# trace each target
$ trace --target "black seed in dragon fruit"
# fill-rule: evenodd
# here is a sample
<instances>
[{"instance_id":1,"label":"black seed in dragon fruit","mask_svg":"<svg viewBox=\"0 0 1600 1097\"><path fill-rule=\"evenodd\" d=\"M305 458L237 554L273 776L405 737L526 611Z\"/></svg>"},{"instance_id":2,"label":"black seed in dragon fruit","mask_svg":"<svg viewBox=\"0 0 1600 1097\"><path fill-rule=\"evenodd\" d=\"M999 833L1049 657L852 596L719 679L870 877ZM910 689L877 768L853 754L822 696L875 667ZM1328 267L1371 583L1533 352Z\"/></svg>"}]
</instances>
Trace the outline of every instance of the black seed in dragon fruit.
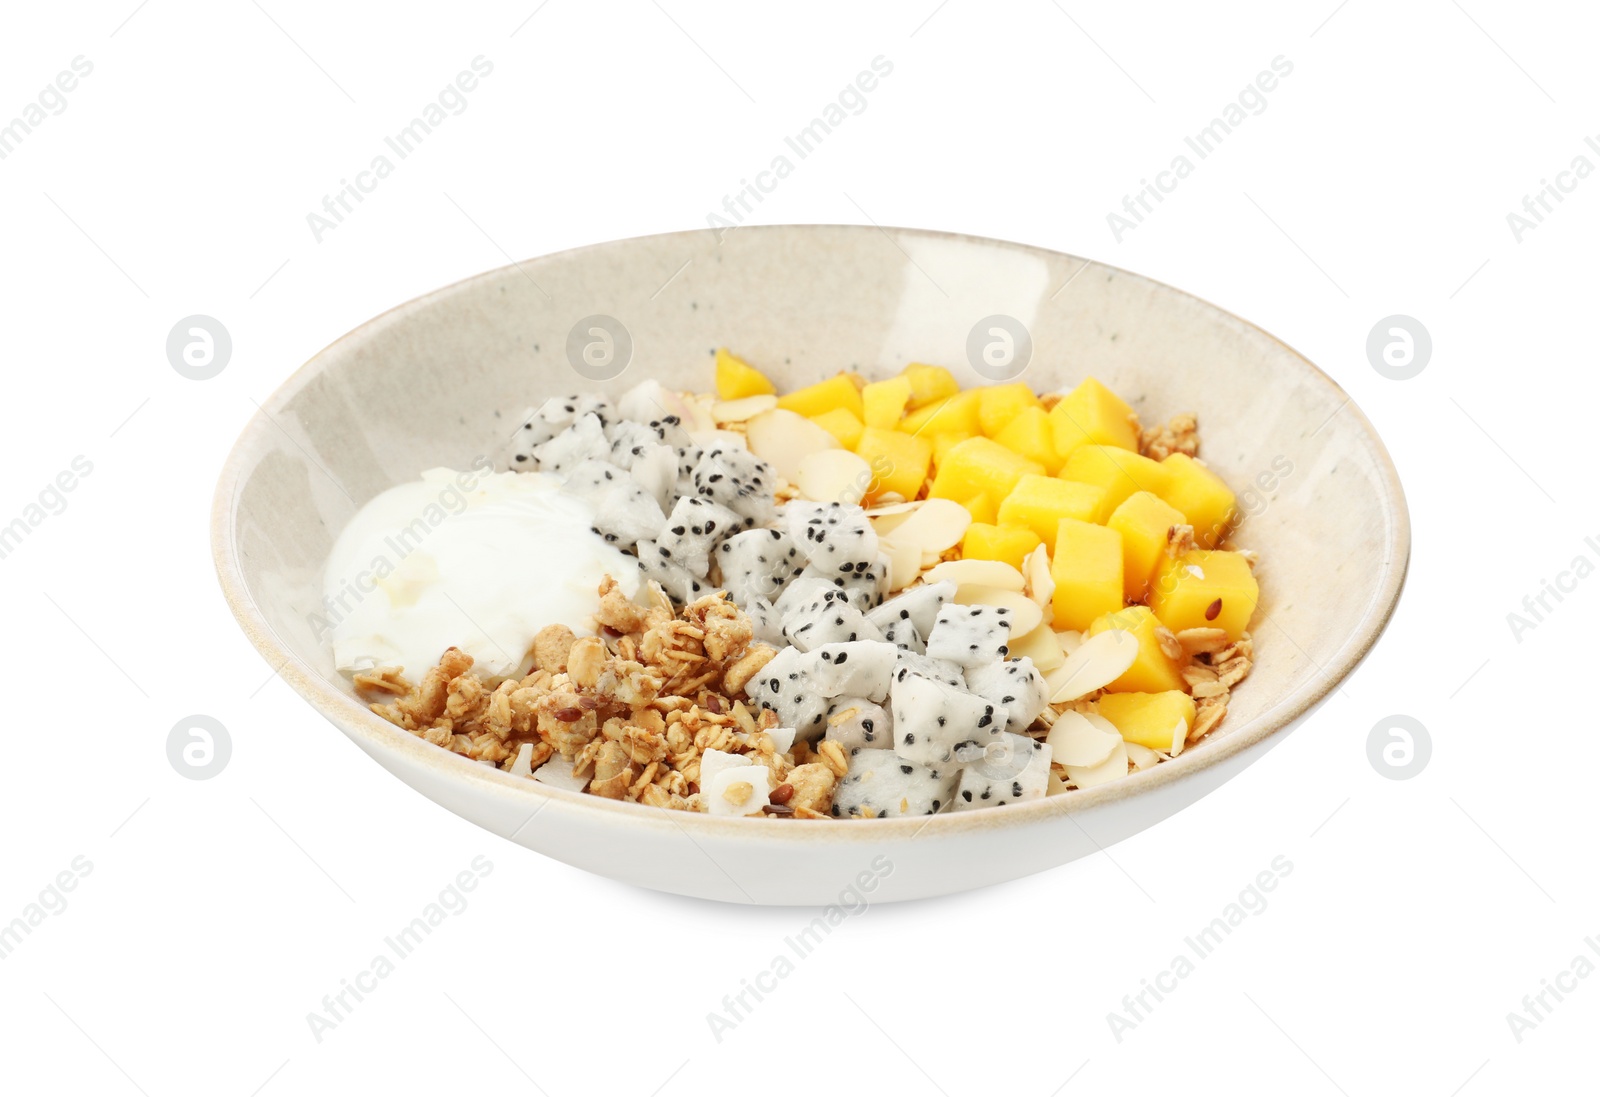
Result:
<instances>
[{"instance_id":1,"label":"black seed in dragon fruit","mask_svg":"<svg viewBox=\"0 0 1600 1097\"><path fill-rule=\"evenodd\" d=\"M716 554L722 585L736 604L746 606L756 597L775 603L787 585L803 571L804 561L790 538L778 529L752 529L734 534L719 545Z\"/></svg>"},{"instance_id":2,"label":"black seed in dragon fruit","mask_svg":"<svg viewBox=\"0 0 1600 1097\"><path fill-rule=\"evenodd\" d=\"M864 696L873 701L881 701L887 698L899 650L887 642L863 640L850 642L824 644L807 653L800 662L802 675L811 689L828 698L850 695Z\"/></svg>"},{"instance_id":3,"label":"black seed in dragon fruit","mask_svg":"<svg viewBox=\"0 0 1600 1097\"><path fill-rule=\"evenodd\" d=\"M848 771L835 790L832 814L839 817L871 818L930 815L951 804L959 771L945 767L933 767L910 761L887 749L858 749L850 758Z\"/></svg>"},{"instance_id":4,"label":"black seed in dragon fruit","mask_svg":"<svg viewBox=\"0 0 1600 1097\"><path fill-rule=\"evenodd\" d=\"M657 539L657 544L671 560L698 578L704 579L709 573L711 554L723 538L742 528L743 519L726 508L707 499L689 496L678 500Z\"/></svg>"},{"instance_id":5,"label":"black seed in dragon fruit","mask_svg":"<svg viewBox=\"0 0 1600 1097\"><path fill-rule=\"evenodd\" d=\"M1022 735L1006 733L962 770L952 808L959 811L991 806L998 806L1043 798L1046 794L1050 770L1051 753L1042 742Z\"/></svg>"},{"instance_id":6,"label":"black seed in dragon fruit","mask_svg":"<svg viewBox=\"0 0 1600 1097\"><path fill-rule=\"evenodd\" d=\"M892 723L888 710L866 697L848 696L837 698L831 703L828 711L825 738L839 743L847 752L867 748L887 748L892 742Z\"/></svg>"},{"instance_id":7,"label":"black seed in dragon fruit","mask_svg":"<svg viewBox=\"0 0 1600 1097\"><path fill-rule=\"evenodd\" d=\"M1002 607L966 605L946 605L938 611L934 627L926 637L929 656L949 660L969 669L1005 658L1008 652L1012 614L1010 609Z\"/></svg>"},{"instance_id":8,"label":"black seed in dragon fruit","mask_svg":"<svg viewBox=\"0 0 1600 1097\"><path fill-rule=\"evenodd\" d=\"M999 661L968 669L965 674L967 689L1008 712L1006 727L1019 732L1031 725L1048 703L1048 690L1042 676L1028 656L1015 660Z\"/></svg>"},{"instance_id":9,"label":"black seed in dragon fruit","mask_svg":"<svg viewBox=\"0 0 1600 1097\"><path fill-rule=\"evenodd\" d=\"M894 734L893 749L905 759L933 766L951 763L961 757L969 757L998 740L1004 729L1005 713L983 699L960 688L914 674L898 675L891 691L891 711Z\"/></svg>"}]
</instances>

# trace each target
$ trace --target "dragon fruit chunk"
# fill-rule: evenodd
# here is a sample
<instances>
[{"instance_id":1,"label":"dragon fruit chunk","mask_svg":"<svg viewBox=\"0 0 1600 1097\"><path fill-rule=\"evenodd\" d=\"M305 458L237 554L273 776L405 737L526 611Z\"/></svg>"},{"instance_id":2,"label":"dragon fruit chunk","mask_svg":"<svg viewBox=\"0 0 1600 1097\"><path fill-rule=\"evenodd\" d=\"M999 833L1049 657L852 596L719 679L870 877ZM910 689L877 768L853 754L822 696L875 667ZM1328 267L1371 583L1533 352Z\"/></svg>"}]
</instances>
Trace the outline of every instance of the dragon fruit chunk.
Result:
<instances>
[{"instance_id":1,"label":"dragon fruit chunk","mask_svg":"<svg viewBox=\"0 0 1600 1097\"><path fill-rule=\"evenodd\" d=\"M585 497L594 507L596 515L592 529L610 544L630 547L640 540L655 537L665 519L658 504L627 472L601 461L589 460L577 466L567 478L562 490Z\"/></svg>"},{"instance_id":2,"label":"dragon fruit chunk","mask_svg":"<svg viewBox=\"0 0 1600 1097\"><path fill-rule=\"evenodd\" d=\"M877 535L862 507L840 503L814 504L791 502L785 507L785 519L791 535L807 558L812 570L819 576L832 579L854 576L869 570L878 562L879 550Z\"/></svg>"},{"instance_id":3,"label":"dragon fruit chunk","mask_svg":"<svg viewBox=\"0 0 1600 1097\"><path fill-rule=\"evenodd\" d=\"M902 649L897 658L896 681L910 674L919 675L958 688L965 689L965 680L963 670L958 664Z\"/></svg>"},{"instance_id":4,"label":"dragon fruit chunk","mask_svg":"<svg viewBox=\"0 0 1600 1097\"><path fill-rule=\"evenodd\" d=\"M809 688L801 671L802 652L787 646L777 654L746 687L746 696L756 704L777 714L781 726L795 729L796 738L809 742L819 738L825 729L828 701Z\"/></svg>"},{"instance_id":5,"label":"dragon fruit chunk","mask_svg":"<svg viewBox=\"0 0 1600 1097\"><path fill-rule=\"evenodd\" d=\"M635 480L656 502L664 515L669 512L674 504L677 468L677 456L672 447L662 444L646 445L643 453L635 457L630 467L630 473Z\"/></svg>"},{"instance_id":6,"label":"dragon fruit chunk","mask_svg":"<svg viewBox=\"0 0 1600 1097\"><path fill-rule=\"evenodd\" d=\"M914 674L898 676L891 690L891 711L895 752L909 761L935 766L973 756L997 740L1004 729L1005 713L985 700L962 689Z\"/></svg>"},{"instance_id":7,"label":"dragon fruit chunk","mask_svg":"<svg viewBox=\"0 0 1600 1097\"><path fill-rule=\"evenodd\" d=\"M842 592L830 582L802 574L789 582L773 604L781 617L787 617L796 613L806 605L825 596L831 596L840 601L847 601Z\"/></svg>"},{"instance_id":8,"label":"dragon fruit chunk","mask_svg":"<svg viewBox=\"0 0 1600 1097\"><path fill-rule=\"evenodd\" d=\"M859 749L881 748L892 742L892 725L890 715L886 709L864 697L840 697L832 702L828 711L825 738L839 743L847 752Z\"/></svg>"},{"instance_id":9,"label":"dragon fruit chunk","mask_svg":"<svg viewBox=\"0 0 1600 1097\"><path fill-rule=\"evenodd\" d=\"M666 521L666 526L657 539L658 546L677 564L698 578L704 579L708 575L712 551L723 538L740 529L744 520L726 508L707 499L690 496L679 499Z\"/></svg>"},{"instance_id":10,"label":"dragon fruit chunk","mask_svg":"<svg viewBox=\"0 0 1600 1097\"><path fill-rule=\"evenodd\" d=\"M933 628L926 638L928 655L957 663L964 667L973 668L1002 659L1007 655L1011 623L1011 609L1002 607L951 604L940 609Z\"/></svg>"},{"instance_id":11,"label":"dragon fruit chunk","mask_svg":"<svg viewBox=\"0 0 1600 1097\"><path fill-rule=\"evenodd\" d=\"M886 630L889 623L895 620L909 621L924 643L933 629L939 611L954 597L956 586L953 582L936 582L911 588L888 600L868 614L868 620L881 629Z\"/></svg>"},{"instance_id":12,"label":"dragon fruit chunk","mask_svg":"<svg viewBox=\"0 0 1600 1097\"><path fill-rule=\"evenodd\" d=\"M752 624L752 639L778 649L788 647L788 642L784 635L780 618L773 606L763 598L757 597L743 607Z\"/></svg>"},{"instance_id":13,"label":"dragon fruit chunk","mask_svg":"<svg viewBox=\"0 0 1600 1097\"><path fill-rule=\"evenodd\" d=\"M693 575L685 568L673 561L666 549L649 540L640 540L636 546L641 570L646 578L659 584L674 601L681 604L691 602L710 592L710 588Z\"/></svg>"},{"instance_id":14,"label":"dragon fruit chunk","mask_svg":"<svg viewBox=\"0 0 1600 1097\"><path fill-rule=\"evenodd\" d=\"M786 587L804 568L804 562L792 540L778 529L752 529L735 534L724 541L718 548L716 555L723 586L737 605L746 606L757 597L774 603Z\"/></svg>"},{"instance_id":15,"label":"dragon fruit chunk","mask_svg":"<svg viewBox=\"0 0 1600 1097\"><path fill-rule=\"evenodd\" d=\"M988 747L980 758L968 764L962 771L952 810L968 810L1043 798L1046 794L1050 771L1051 753L1042 742L1020 735L1006 733L1000 737L1000 741Z\"/></svg>"},{"instance_id":16,"label":"dragon fruit chunk","mask_svg":"<svg viewBox=\"0 0 1600 1097\"><path fill-rule=\"evenodd\" d=\"M925 644L915 628L909 620L894 617L883 629L885 639L902 650L915 654L925 654ZM873 619L869 613L868 619L871 624Z\"/></svg>"},{"instance_id":17,"label":"dragon fruit chunk","mask_svg":"<svg viewBox=\"0 0 1600 1097\"><path fill-rule=\"evenodd\" d=\"M992 663L966 670L966 688L1008 712L1006 726L1016 732L1026 729L1043 710L1048 702L1048 691L1043 678L1029 657Z\"/></svg>"},{"instance_id":18,"label":"dragon fruit chunk","mask_svg":"<svg viewBox=\"0 0 1600 1097\"><path fill-rule=\"evenodd\" d=\"M776 514L776 505L772 494L778 478L772 467L746 449L724 446L714 446L704 450L704 455L691 472L691 477L696 493L722 505L757 524L763 525L773 520Z\"/></svg>"},{"instance_id":19,"label":"dragon fruit chunk","mask_svg":"<svg viewBox=\"0 0 1600 1097\"><path fill-rule=\"evenodd\" d=\"M784 633L790 643L803 652L810 652L824 645L863 640L881 641L883 637L874 627L867 623L861 612L845 601L842 592L832 590L824 592L821 596L783 618Z\"/></svg>"},{"instance_id":20,"label":"dragon fruit chunk","mask_svg":"<svg viewBox=\"0 0 1600 1097\"><path fill-rule=\"evenodd\" d=\"M951 802L958 774L955 769L930 767L909 761L886 749L859 749L851 756L848 772L836 788L831 814L839 817L868 818L928 815L935 813Z\"/></svg>"},{"instance_id":21,"label":"dragon fruit chunk","mask_svg":"<svg viewBox=\"0 0 1600 1097\"><path fill-rule=\"evenodd\" d=\"M802 676L810 688L824 697L833 698L848 695L859 695L879 703L888 696L898 651L894 646L882 641L855 641L824 644L808 653L800 662Z\"/></svg>"},{"instance_id":22,"label":"dragon fruit chunk","mask_svg":"<svg viewBox=\"0 0 1600 1097\"><path fill-rule=\"evenodd\" d=\"M606 439L600 417L592 412L579 417L573 425L534 450L540 471L564 475L585 461L592 459L604 461L610 456L610 444Z\"/></svg>"}]
</instances>

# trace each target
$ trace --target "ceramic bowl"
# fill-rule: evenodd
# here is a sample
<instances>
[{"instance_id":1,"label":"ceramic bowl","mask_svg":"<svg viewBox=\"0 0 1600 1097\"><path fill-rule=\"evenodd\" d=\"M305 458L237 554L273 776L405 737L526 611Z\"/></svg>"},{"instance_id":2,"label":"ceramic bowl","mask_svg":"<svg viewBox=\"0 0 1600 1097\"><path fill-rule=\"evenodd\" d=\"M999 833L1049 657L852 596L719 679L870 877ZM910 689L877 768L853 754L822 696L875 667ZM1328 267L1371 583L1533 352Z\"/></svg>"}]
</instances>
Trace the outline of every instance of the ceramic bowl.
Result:
<instances>
[{"instance_id":1,"label":"ceramic bowl","mask_svg":"<svg viewBox=\"0 0 1600 1097\"><path fill-rule=\"evenodd\" d=\"M294 690L384 767L433 801L492 832L575 866L648 888L737 903L792 904L906 900L975 888L1053 868L1152 826L1220 786L1284 737L1357 665L1385 627L1401 592L1409 553L1408 514L1395 470L1370 423L1337 385L1294 350L1249 323L1189 295L1121 269L1019 244L922 231L846 226L783 226L679 233L607 243L522 262L444 288L378 316L323 350L284 383L243 431L219 478L212 525L215 562L228 603L251 641ZM547 396L577 391L618 391L647 376L683 390L710 388L712 348L725 343L771 374L782 390L849 368L882 377L913 361L947 364L968 386L986 382L969 362L969 335L988 333L998 315L1022 324L1032 341L1025 378L1038 391L1064 390L1091 373L1130 401L1148 424L1185 410L1199 414L1204 459L1235 488L1246 516L1236 542L1260 552L1262 597L1254 625L1256 663L1219 730L1172 761L1105 786L1004 808L894 820L793 822L671 812L547 788L443 751L373 716L338 674L310 622L320 608L320 574L335 535L368 498L433 466L465 467L482 453L497 454L521 410ZM614 365L598 371L578 354L596 315L615 319L625 330ZM626 352L627 370L607 383L591 375L614 370Z\"/></svg>"}]
</instances>

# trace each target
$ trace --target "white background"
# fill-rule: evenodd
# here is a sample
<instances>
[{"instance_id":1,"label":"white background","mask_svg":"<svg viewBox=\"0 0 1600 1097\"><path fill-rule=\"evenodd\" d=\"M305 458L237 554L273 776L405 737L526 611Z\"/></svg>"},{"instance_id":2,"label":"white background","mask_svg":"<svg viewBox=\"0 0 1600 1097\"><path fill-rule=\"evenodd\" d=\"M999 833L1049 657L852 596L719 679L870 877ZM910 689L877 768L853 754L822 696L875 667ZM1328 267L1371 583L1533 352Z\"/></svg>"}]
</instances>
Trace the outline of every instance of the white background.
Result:
<instances>
[{"instance_id":1,"label":"white background","mask_svg":"<svg viewBox=\"0 0 1600 1097\"><path fill-rule=\"evenodd\" d=\"M5 391L0 524L11 521L79 454L94 470L0 567L9 673L0 922L15 916L81 854L94 868L0 967L0 1069L15 1092L178 1093L487 1092L1298 1093L1523 1094L1589 1071L1600 979L1587 979L1519 1042L1506 1015L1572 964L1600 923L1593 859L1593 615L1600 581L1585 581L1518 643L1505 618L1600 535L1591 500L1594 270L1600 179L1588 179L1519 243L1505 217L1600 135L1594 21L1576 5L1455 2L1095 6L1078 1L790 5L510 0L469 5L326 5L293 0L14 6L0 40L0 121L13 116L80 53L95 70L0 166ZM1186 288L1273 331L1332 373L1378 426L1404 477L1416 532L1409 587L1391 628L1366 664L1290 739L1219 793L1108 853L1005 887L853 917L719 1044L705 1016L765 966L812 912L728 907L641 892L549 862L460 821L395 781L307 708L248 647L222 604L210 567L206 515L221 459L258 402L315 350L388 306L482 269L588 242L697 226L880 54L894 74L757 209L757 222L882 222L1009 238L1102 259ZM305 217L480 53L493 76L341 226L317 243ZM305 1018L480 853L494 864L469 904L319 1043ZM1294 74L1141 225L1117 242L1105 218L1280 54ZM1294 865L1270 901L1120 1042L1106 1020L1279 854ZM168 329L195 312L217 316L233 334L233 360L213 381L180 379L164 356ZM1366 360L1368 330L1402 312L1432 331L1434 358L1414 381L1384 380ZM168 765L167 731L193 712L227 725L234 755L216 779L188 781ZM1369 730L1395 712L1424 722L1434 753L1419 777L1394 782L1368 763Z\"/></svg>"}]
</instances>

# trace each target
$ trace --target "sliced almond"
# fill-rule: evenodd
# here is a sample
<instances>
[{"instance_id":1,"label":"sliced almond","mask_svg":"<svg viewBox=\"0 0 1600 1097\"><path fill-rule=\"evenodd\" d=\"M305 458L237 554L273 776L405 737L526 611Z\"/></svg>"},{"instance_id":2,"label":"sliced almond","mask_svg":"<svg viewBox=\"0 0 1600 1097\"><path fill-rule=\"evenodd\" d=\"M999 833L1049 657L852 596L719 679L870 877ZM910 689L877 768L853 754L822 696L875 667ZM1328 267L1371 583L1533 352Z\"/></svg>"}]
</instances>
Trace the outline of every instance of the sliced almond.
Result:
<instances>
[{"instance_id":1,"label":"sliced almond","mask_svg":"<svg viewBox=\"0 0 1600 1097\"><path fill-rule=\"evenodd\" d=\"M872 480L871 468L865 459L846 449L828 449L809 454L798 461L795 486L805 498L820 502L838 502L850 505L858 504Z\"/></svg>"},{"instance_id":2,"label":"sliced almond","mask_svg":"<svg viewBox=\"0 0 1600 1097\"><path fill-rule=\"evenodd\" d=\"M1045 547L1042 543L1034 549L1024 560L1023 572L1026 580L1026 591L1033 600L1042 607L1051 605L1055 588L1055 584L1051 571L1049 555Z\"/></svg>"},{"instance_id":3,"label":"sliced almond","mask_svg":"<svg viewBox=\"0 0 1600 1097\"><path fill-rule=\"evenodd\" d=\"M997 587L974 585L960 585L951 599L958 605L992 606L1011 610L1011 635L1024 636L1038 628L1043 622L1042 612L1037 604L1020 592Z\"/></svg>"},{"instance_id":4,"label":"sliced almond","mask_svg":"<svg viewBox=\"0 0 1600 1097\"><path fill-rule=\"evenodd\" d=\"M800 415L782 408L774 408L748 419L745 438L752 453L773 465L778 474L791 483L796 481L799 461L810 454L825 450L842 448L836 438L826 430Z\"/></svg>"},{"instance_id":5,"label":"sliced almond","mask_svg":"<svg viewBox=\"0 0 1600 1097\"><path fill-rule=\"evenodd\" d=\"M908 520L922 504L918 501L877 506L866 509L865 513L873 525L874 530L881 539L888 535Z\"/></svg>"},{"instance_id":6,"label":"sliced almond","mask_svg":"<svg viewBox=\"0 0 1600 1097\"><path fill-rule=\"evenodd\" d=\"M1120 735L1120 730L1108 719L1096 712L1081 713L1091 723L1105 732Z\"/></svg>"},{"instance_id":7,"label":"sliced almond","mask_svg":"<svg viewBox=\"0 0 1600 1097\"><path fill-rule=\"evenodd\" d=\"M1055 634L1048 627L1041 625L1017 639L1012 640L1009 644L1009 658L1029 657L1041 674L1048 674L1060 666L1065 658Z\"/></svg>"},{"instance_id":8,"label":"sliced almond","mask_svg":"<svg viewBox=\"0 0 1600 1097\"><path fill-rule=\"evenodd\" d=\"M969 511L961 504L945 499L927 499L903 522L894 528L897 539L905 543L916 545L921 552L939 554L959 544L972 520Z\"/></svg>"},{"instance_id":9,"label":"sliced almond","mask_svg":"<svg viewBox=\"0 0 1600 1097\"><path fill-rule=\"evenodd\" d=\"M1109 629L1085 640L1045 682L1051 690L1051 702L1057 704L1075 700L1103 687L1122 675L1131 667L1139 651L1139 641L1132 632L1120 629Z\"/></svg>"},{"instance_id":10,"label":"sliced almond","mask_svg":"<svg viewBox=\"0 0 1600 1097\"><path fill-rule=\"evenodd\" d=\"M914 545L904 545L888 537L879 540L879 554L889 560L888 580L891 592L902 590L916 580L921 571L921 554Z\"/></svg>"},{"instance_id":11,"label":"sliced almond","mask_svg":"<svg viewBox=\"0 0 1600 1097\"><path fill-rule=\"evenodd\" d=\"M1140 744L1128 742L1124 745L1129 758L1136 770L1143 770L1155 765L1163 758L1158 752Z\"/></svg>"},{"instance_id":12,"label":"sliced almond","mask_svg":"<svg viewBox=\"0 0 1600 1097\"><path fill-rule=\"evenodd\" d=\"M1176 757L1185 747L1189 730L1189 722L1180 718L1173 728L1171 756Z\"/></svg>"},{"instance_id":13,"label":"sliced almond","mask_svg":"<svg viewBox=\"0 0 1600 1097\"><path fill-rule=\"evenodd\" d=\"M1005 562L970 559L942 562L930 570L926 578L928 582L950 581L959 587L965 585L995 587L1020 592L1024 591L1025 581L1023 573Z\"/></svg>"},{"instance_id":14,"label":"sliced almond","mask_svg":"<svg viewBox=\"0 0 1600 1097\"><path fill-rule=\"evenodd\" d=\"M1060 714L1046 738L1046 743L1052 753L1053 762L1069 767L1091 768L1104 762L1122 741L1121 736L1115 732L1108 733L1094 725L1081 714L1069 710Z\"/></svg>"},{"instance_id":15,"label":"sliced almond","mask_svg":"<svg viewBox=\"0 0 1600 1097\"><path fill-rule=\"evenodd\" d=\"M1059 795L1069 790L1065 783L1052 771L1047 780L1047 785L1046 796L1052 796Z\"/></svg>"},{"instance_id":16,"label":"sliced almond","mask_svg":"<svg viewBox=\"0 0 1600 1097\"><path fill-rule=\"evenodd\" d=\"M1083 633L1075 630L1062 630L1055 633L1057 641L1064 655L1071 655L1082 644L1084 637Z\"/></svg>"},{"instance_id":17,"label":"sliced almond","mask_svg":"<svg viewBox=\"0 0 1600 1097\"><path fill-rule=\"evenodd\" d=\"M736 423L743 423L757 415L777 407L778 401L776 395L756 395L738 399L718 402L711 407L710 412L713 421L719 426Z\"/></svg>"},{"instance_id":18,"label":"sliced almond","mask_svg":"<svg viewBox=\"0 0 1600 1097\"><path fill-rule=\"evenodd\" d=\"M1090 767L1065 766L1069 778L1080 790L1122 779L1128 775L1128 757L1125 745L1119 737L1109 756L1100 764Z\"/></svg>"}]
</instances>

